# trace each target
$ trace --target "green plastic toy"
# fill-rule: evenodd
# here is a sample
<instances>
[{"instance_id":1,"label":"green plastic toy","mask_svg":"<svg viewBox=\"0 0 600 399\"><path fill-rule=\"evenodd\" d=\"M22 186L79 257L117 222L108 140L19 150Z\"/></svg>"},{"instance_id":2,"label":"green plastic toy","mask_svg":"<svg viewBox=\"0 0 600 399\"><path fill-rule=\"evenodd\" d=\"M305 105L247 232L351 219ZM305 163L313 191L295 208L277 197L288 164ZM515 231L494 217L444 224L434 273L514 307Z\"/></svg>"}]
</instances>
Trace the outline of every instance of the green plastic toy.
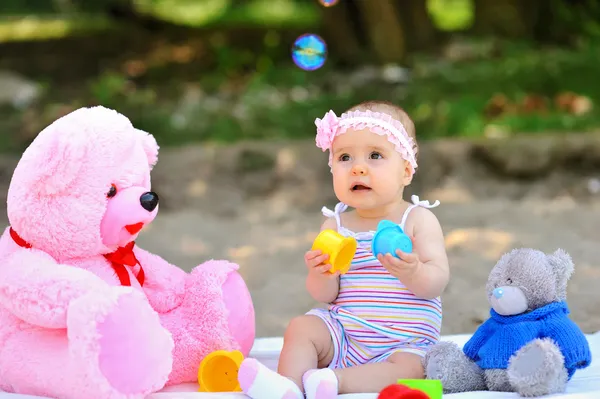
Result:
<instances>
[{"instance_id":1,"label":"green plastic toy","mask_svg":"<svg viewBox=\"0 0 600 399\"><path fill-rule=\"evenodd\" d=\"M442 384L440 380L411 379L400 379L397 383L406 386L410 388L419 390L423 392L428 395L430 399L442 399L443 392L443 388Z\"/></svg>"}]
</instances>

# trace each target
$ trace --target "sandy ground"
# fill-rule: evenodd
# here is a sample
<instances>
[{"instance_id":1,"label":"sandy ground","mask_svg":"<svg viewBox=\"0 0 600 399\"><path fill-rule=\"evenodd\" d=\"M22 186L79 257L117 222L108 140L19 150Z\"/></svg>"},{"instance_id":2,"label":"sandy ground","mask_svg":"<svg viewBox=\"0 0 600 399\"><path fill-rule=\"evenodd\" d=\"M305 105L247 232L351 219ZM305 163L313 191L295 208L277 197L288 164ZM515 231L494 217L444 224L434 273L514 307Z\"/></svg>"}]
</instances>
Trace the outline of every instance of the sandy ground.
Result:
<instances>
[{"instance_id":1,"label":"sandy ground","mask_svg":"<svg viewBox=\"0 0 600 399\"><path fill-rule=\"evenodd\" d=\"M489 310L483 288L489 271L504 252L516 247L533 247L549 252L561 247L571 253L577 268L569 287L569 300L574 320L587 332L600 330L600 253L598 225L600 218L600 202L577 203L569 198L544 202L526 201L512 202L505 200L444 204L435 210L444 229L452 273L451 281L443 297L444 311L443 334L471 332L487 317ZM290 319L317 305L304 290L305 269L302 258L317 233L321 217L318 213L289 213L284 217L268 219L269 209L256 205L243 210L240 217L229 219L191 211L162 213L137 242L187 270L207 258L226 258L240 263L241 272L250 288L257 312L257 336L281 335Z\"/></svg>"}]
</instances>

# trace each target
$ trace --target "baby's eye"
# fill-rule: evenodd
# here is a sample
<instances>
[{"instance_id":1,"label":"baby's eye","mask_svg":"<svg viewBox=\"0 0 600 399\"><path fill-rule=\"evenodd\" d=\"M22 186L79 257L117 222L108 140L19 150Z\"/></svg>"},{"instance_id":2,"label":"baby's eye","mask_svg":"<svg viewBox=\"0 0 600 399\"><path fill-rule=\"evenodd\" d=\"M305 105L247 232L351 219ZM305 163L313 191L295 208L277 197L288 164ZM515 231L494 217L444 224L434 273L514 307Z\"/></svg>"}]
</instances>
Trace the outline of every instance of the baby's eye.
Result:
<instances>
[{"instance_id":1,"label":"baby's eye","mask_svg":"<svg viewBox=\"0 0 600 399\"><path fill-rule=\"evenodd\" d=\"M384 157L378 152L372 152L370 155L370 159L381 159Z\"/></svg>"},{"instance_id":2,"label":"baby's eye","mask_svg":"<svg viewBox=\"0 0 600 399\"><path fill-rule=\"evenodd\" d=\"M339 157L339 161L345 162L350 160L350 156L347 154L343 154Z\"/></svg>"},{"instance_id":3,"label":"baby's eye","mask_svg":"<svg viewBox=\"0 0 600 399\"><path fill-rule=\"evenodd\" d=\"M109 190L106 195L109 199L110 198L114 197L117 193L117 189L115 185L113 184L112 184Z\"/></svg>"}]
</instances>

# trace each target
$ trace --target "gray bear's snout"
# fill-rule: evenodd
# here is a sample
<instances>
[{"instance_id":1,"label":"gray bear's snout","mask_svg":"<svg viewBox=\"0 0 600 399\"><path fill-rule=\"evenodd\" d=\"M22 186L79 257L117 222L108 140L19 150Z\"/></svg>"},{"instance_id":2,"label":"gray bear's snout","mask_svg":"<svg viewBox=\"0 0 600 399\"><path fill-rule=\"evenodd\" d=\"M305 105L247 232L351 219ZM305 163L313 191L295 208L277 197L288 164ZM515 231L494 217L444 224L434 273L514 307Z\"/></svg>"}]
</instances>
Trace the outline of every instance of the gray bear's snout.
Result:
<instances>
[{"instance_id":1,"label":"gray bear's snout","mask_svg":"<svg viewBox=\"0 0 600 399\"><path fill-rule=\"evenodd\" d=\"M512 286L502 286L494 289L490 298L490 304L492 307L498 314L506 316L516 315L525 312L528 308L528 304L526 296L520 288Z\"/></svg>"}]
</instances>

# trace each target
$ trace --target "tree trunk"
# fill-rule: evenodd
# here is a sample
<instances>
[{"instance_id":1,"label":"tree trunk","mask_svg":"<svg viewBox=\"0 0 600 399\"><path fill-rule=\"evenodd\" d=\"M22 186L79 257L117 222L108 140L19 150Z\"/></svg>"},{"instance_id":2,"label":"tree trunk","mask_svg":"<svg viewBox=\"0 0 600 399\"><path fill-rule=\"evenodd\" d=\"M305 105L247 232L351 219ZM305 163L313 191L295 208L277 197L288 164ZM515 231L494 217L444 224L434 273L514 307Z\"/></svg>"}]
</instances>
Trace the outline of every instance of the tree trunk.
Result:
<instances>
[{"instance_id":1,"label":"tree trunk","mask_svg":"<svg viewBox=\"0 0 600 399\"><path fill-rule=\"evenodd\" d=\"M396 0L397 8L405 30L406 44L408 50L413 50L420 51L429 49L437 45L442 36L435 26L427 10L427 0Z\"/></svg>"},{"instance_id":2,"label":"tree trunk","mask_svg":"<svg viewBox=\"0 0 600 399\"><path fill-rule=\"evenodd\" d=\"M596 20L600 19L597 6L592 2L588 0L547 0L540 5L539 10L534 29L534 40L542 42L548 42L564 44L571 44L579 35L587 35L584 28L586 20Z\"/></svg>"},{"instance_id":3,"label":"tree trunk","mask_svg":"<svg viewBox=\"0 0 600 399\"><path fill-rule=\"evenodd\" d=\"M475 20L473 28L473 33L483 35L491 35L515 38L532 38L540 7L544 1L550 0L474 0Z\"/></svg>"},{"instance_id":4,"label":"tree trunk","mask_svg":"<svg viewBox=\"0 0 600 399\"><path fill-rule=\"evenodd\" d=\"M329 52L335 54L335 58L343 64L349 65L353 65L360 61L364 58L366 51L358 38L360 37L358 28L354 23L347 1L341 1L333 7L322 7L322 27L323 37L327 44Z\"/></svg>"},{"instance_id":5,"label":"tree trunk","mask_svg":"<svg viewBox=\"0 0 600 399\"><path fill-rule=\"evenodd\" d=\"M372 52L378 61L384 63L402 63L405 59L407 50L405 36L405 30L397 9L394 0L358 0L357 4L364 27L365 32L368 38Z\"/></svg>"}]
</instances>

